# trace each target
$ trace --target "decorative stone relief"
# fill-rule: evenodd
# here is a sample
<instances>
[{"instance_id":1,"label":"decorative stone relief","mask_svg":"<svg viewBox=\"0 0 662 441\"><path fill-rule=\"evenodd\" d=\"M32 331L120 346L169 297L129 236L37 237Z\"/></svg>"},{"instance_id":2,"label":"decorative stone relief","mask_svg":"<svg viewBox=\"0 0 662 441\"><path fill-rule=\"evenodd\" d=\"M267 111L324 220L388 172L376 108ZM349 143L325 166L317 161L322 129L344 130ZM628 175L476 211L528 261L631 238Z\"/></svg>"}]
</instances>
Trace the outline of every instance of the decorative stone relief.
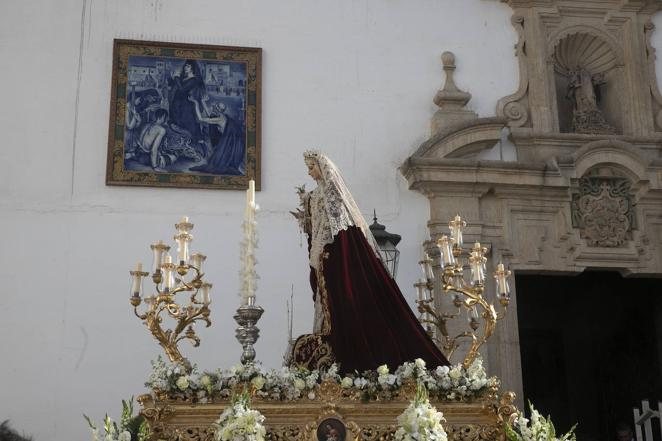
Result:
<instances>
[{"instance_id":1,"label":"decorative stone relief","mask_svg":"<svg viewBox=\"0 0 662 441\"><path fill-rule=\"evenodd\" d=\"M655 70L656 50L651 43L651 36L656 26L649 20L644 26L644 38L646 45L646 59L648 72L650 92L652 96L655 107L658 107L654 117L655 124L657 129L662 129L662 96L657 81Z\"/></svg>"},{"instance_id":2,"label":"decorative stone relief","mask_svg":"<svg viewBox=\"0 0 662 441\"><path fill-rule=\"evenodd\" d=\"M622 247L630 237L630 233L635 225L634 218L633 202L630 193L631 182L625 178L584 177L580 181L579 192L572 195L572 217L573 227L580 229L581 238L586 239L588 246L605 247Z\"/></svg>"}]
</instances>

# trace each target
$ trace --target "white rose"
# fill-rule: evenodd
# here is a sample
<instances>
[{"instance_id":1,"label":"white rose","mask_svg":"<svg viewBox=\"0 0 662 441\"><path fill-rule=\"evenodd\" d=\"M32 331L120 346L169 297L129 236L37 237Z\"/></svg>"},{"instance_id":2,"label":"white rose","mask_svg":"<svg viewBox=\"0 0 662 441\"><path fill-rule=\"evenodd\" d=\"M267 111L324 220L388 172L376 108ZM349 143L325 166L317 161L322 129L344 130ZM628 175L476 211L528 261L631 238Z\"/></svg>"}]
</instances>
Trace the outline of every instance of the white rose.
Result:
<instances>
[{"instance_id":1,"label":"white rose","mask_svg":"<svg viewBox=\"0 0 662 441\"><path fill-rule=\"evenodd\" d=\"M306 385L304 381L301 379L298 378L294 380L294 385L295 389L299 390L303 390L304 389Z\"/></svg>"},{"instance_id":2,"label":"white rose","mask_svg":"<svg viewBox=\"0 0 662 441\"><path fill-rule=\"evenodd\" d=\"M415 363L416 367L421 368L421 369L425 368L426 364L424 360L420 358L416 358L418 359L415 359Z\"/></svg>"},{"instance_id":3,"label":"white rose","mask_svg":"<svg viewBox=\"0 0 662 441\"><path fill-rule=\"evenodd\" d=\"M387 365L386 364L379 366L377 369L377 371L380 376L386 375L389 373L389 369Z\"/></svg>"},{"instance_id":4,"label":"white rose","mask_svg":"<svg viewBox=\"0 0 662 441\"><path fill-rule=\"evenodd\" d=\"M352 378L348 377L344 377L341 381L341 387L345 388L349 388L353 385L353 381Z\"/></svg>"},{"instance_id":5,"label":"white rose","mask_svg":"<svg viewBox=\"0 0 662 441\"><path fill-rule=\"evenodd\" d=\"M211 378L207 375L203 375L200 379L200 383L205 387L207 387L211 385Z\"/></svg>"},{"instance_id":6,"label":"white rose","mask_svg":"<svg viewBox=\"0 0 662 441\"><path fill-rule=\"evenodd\" d=\"M436 375L439 376L443 376L448 374L450 369L449 368L448 366L438 366L436 370Z\"/></svg>"},{"instance_id":7,"label":"white rose","mask_svg":"<svg viewBox=\"0 0 662 441\"><path fill-rule=\"evenodd\" d=\"M186 390L188 388L189 384L188 378L185 376L180 376L176 381L176 386L182 391Z\"/></svg>"},{"instance_id":8,"label":"white rose","mask_svg":"<svg viewBox=\"0 0 662 441\"><path fill-rule=\"evenodd\" d=\"M258 390L262 389L266 381L264 377L260 376L257 376L251 380L251 384Z\"/></svg>"},{"instance_id":9,"label":"white rose","mask_svg":"<svg viewBox=\"0 0 662 441\"><path fill-rule=\"evenodd\" d=\"M451 379L456 380L460 378L462 374L460 369L459 366L456 366L451 369L448 374Z\"/></svg>"},{"instance_id":10,"label":"white rose","mask_svg":"<svg viewBox=\"0 0 662 441\"><path fill-rule=\"evenodd\" d=\"M315 398L315 393L312 391L308 393L308 397L310 400L314 400Z\"/></svg>"}]
</instances>

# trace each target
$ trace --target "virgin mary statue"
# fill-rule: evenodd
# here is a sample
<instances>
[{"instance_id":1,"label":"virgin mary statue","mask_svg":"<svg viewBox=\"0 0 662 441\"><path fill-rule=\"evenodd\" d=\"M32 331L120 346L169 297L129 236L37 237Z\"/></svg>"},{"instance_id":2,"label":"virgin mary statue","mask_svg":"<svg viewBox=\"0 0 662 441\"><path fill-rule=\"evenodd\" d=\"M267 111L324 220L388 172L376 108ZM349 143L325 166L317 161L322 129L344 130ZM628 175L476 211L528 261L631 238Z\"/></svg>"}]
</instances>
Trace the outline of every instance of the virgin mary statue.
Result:
<instances>
[{"instance_id":1,"label":"virgin mary statue","mask_svg":"<svg viewBox=\"0 0 662 441\"><path fill-rule=\"evenodd\" d=\"M294 344L289 364L315 369L324 369L334 362L339 363L341 372L365 371L386 364L393 369L405 362L421 357L429 367L450 364L422 327L380 258L376 242L334 163L324 155L314 150L303 153L309 174L318 184L310 193L301 193L303 209L295 214L308 236L309 248L310 280L315 302L315 315L313 333L300 336Z\"/></svg>"}]
</instances>

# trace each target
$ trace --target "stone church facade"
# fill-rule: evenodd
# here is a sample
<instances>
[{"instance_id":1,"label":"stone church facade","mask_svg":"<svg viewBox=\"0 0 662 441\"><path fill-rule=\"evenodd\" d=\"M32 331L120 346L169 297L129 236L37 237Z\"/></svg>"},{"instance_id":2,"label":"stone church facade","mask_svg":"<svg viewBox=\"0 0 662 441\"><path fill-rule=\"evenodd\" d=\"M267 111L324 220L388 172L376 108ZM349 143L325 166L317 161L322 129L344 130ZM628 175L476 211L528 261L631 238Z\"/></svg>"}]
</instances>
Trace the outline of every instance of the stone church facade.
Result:
<instances>
[{"instance_id":1,"label":"stone church facade","mask_svg":"<svg viewBox=\"0 0 662 441\"><path fill-rule=\"evenodd\" d=\"M465 241L479 241L490 249L489 266L503 260L515 274L576 274L588 269L615 270L626 276L662 277L662 96L655 78L655 50L649 42L654 26L650 17L662 7L659 1L611 0L504 0L513 10L512 23L519 36L515 49L519 64L519 89L497 102L496 117L481 118L465 107L472 95L457 88L453 79L456 57L447 51L442 57L447 82L433 99L439 107L431 122L432 135L400 168L411 189L428 196L430 210L429 231L432 240L428 248L434 255L436 239L448 230L448 221L459 213L469 222ZM484 353L491 373L500 377L505 386L523 396L516 295L514 291L510 309Z\"/></svg>"}]
</instances>

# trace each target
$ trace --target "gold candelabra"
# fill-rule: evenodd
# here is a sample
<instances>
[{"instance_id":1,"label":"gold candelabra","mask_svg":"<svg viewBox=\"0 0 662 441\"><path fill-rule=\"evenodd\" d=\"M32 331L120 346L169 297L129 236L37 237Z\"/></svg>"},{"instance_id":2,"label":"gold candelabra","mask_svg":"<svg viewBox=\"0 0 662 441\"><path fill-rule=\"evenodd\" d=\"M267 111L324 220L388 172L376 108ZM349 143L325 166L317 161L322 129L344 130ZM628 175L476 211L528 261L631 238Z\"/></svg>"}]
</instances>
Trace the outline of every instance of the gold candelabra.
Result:
<instances>
[{"instance_id":1,"label":"gold candelabra","mask_svg":"<svg viewBox=\"0 0 662 441\"><path fill-rule=\"evenodd\" d=\"M502 310L497 312L495 306L487 301L483 296L485 289L486 257L487 249L477 242L467 252L463 247L463 231L466 223L459 215L449 222L450 237L444 234L437 242L440 253L440 286L444 293L454 292L452 303L454 310L450 312L438 311L435 307L435 280L431 260L426 253L419 263L425 277L414 285L418 292L417 307L421 315L419 319L433 338L439 343L446 356L450 359L462 340L470 340L471 345L463 361L464 368L468 368L479 354L479 349L493 334L497 321L504 318L510 299L510 292L508 278L512 273L504 268L503 262L498 264L494 276L496 283L496 294ZM452 336L448 329L447 322L461 317L463 308L467 311L469 329ZM467 257L467 263L470 270L470 282L466 281L464 275L465 268L464 257ZM479 331L481 317L483 324L482 332Z\"/></svg>"},{"instance_id":2,"label":"gold candelabra","mask_svg":"<svg viewBox=\"0 0 662 441\"><path fill-rule=\"evenodd\" d=\"M161 241L150 246L153 253L152 280L155 286L155 294L143 297L142 280L150 273L142 271L142 264L138 263L134 271L130 271L132 282L130 302L133 306L135 315L140 318L165 351L171 362L187 364L187 360L183 357L178 348L180 340L189 339L195 348L200 345L200 339L196 334L193 326L196 321L205 321L208 328L211 324L209 317L210 293L212 285L203 280L202 264L207 257L199 253L190 254L190 244L193 238L190 232L194 226L185 216L176 225L177 233L174 238L178 246L176 262L169 253L170 247ZM190 293L188 305L182 306L176 302L175 295L183 292ZM173 329L163 329L163 317L170 317L177 323ZM144 300L146 307L145 313L139 313L138 308ZM189 280L184 279L188 276Z\"/></svg>"}]
</instances>

